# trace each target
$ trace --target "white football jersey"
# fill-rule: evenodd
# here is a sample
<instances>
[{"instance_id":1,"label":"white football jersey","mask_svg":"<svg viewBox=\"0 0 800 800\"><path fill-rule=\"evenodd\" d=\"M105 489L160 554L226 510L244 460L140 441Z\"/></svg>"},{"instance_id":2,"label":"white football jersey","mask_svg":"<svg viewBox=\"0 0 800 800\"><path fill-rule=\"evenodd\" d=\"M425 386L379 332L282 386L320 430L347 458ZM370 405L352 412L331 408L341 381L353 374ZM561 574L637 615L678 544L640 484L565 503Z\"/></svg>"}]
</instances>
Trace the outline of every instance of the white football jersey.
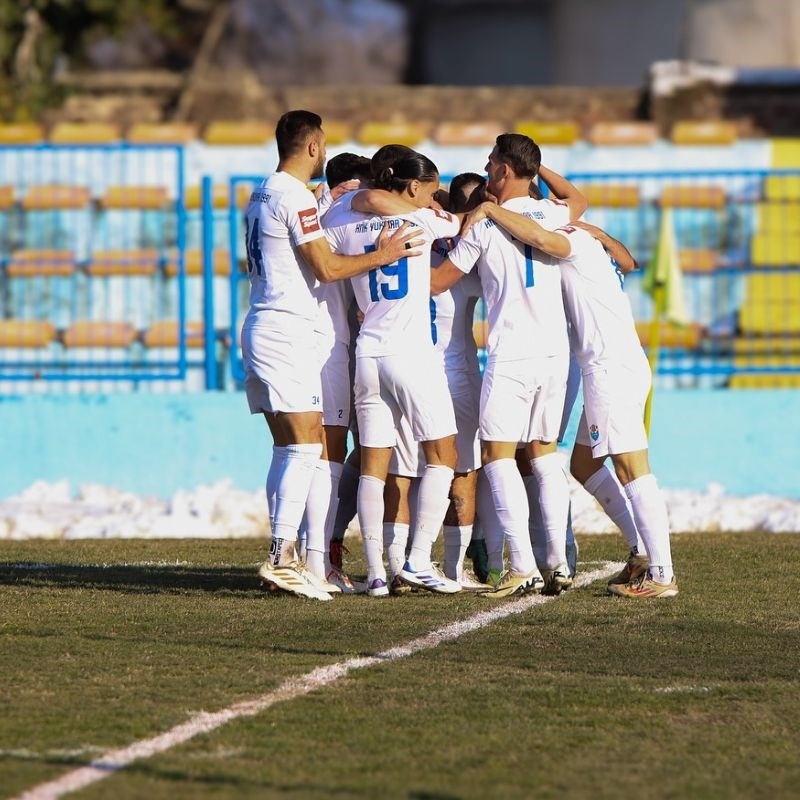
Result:
<instances>
[{"instance_id":1,"label":"white football jersey","mask_svg":"<svg viewBox=\"0 0 800 800\"><path fill-rule=\"evenodd\" d=\"M571 254L562 260L553 259L560 265L563 299L571 324L570 339L573 352L584 375L612 361L632 364L645 357L637 333L629 300L623 290L623 279L601 244L586 231L568 225L557 230L570 241Z\"/></svg>"},{"instance_id":2,"label":"white football jersey","mask_svg":"<svg viewBox=\"0 0 800 800\"><path fill-rule=\"evenodd\" d=\"M474 312L478 300L482 296L480 280L474 268L470 273L453 285L451 289L431 298L430 304L431 322L431 333L436 351L442 357L446 372L450 374L456 372L479 373L479 362L473 334ZM451 252L455 243L451 240L438 240L432 247L431 264L435 269Z\"/></svg>"},{"instance_id":3,"label":"white football jersey","mask_svg":"<svg viewBox=\"0 0 800 800\"><path fill-rule=\"evenodd\" d=\"M244 324L310 330L317 318L318 303L313 291L317 284L314 274L297 249L298 245L325 236L319 221L316 200L304 183L285 172L276 172L253 191L245 213L247 262L250 282L250 309Z\"/></svg>"},{"instance_id":4,"label":"white football jersey","mask_svg":"<svg viewBox=\"0 0 800 800\"><path fill-rule=\"evenodd\" d=\"M353 255L372 251L385 223L392 230L397 230L406 219L416 225L425 244L415 248L421 254L411 257L405 257L392 264L377 268L351 279L356 301L364 316L357 342L356 356L378 356L414 352L417 348L432 349L430 310L430 280L431 246L436 239L450 237L458 233L460 223L456 217L446 212L427 208L399 216L382 218L352 211L337 210L335 204L326 215L326 234L336 252Z\"/></svg>"},{"instance_id":5,"label":"white football jersey","mask_svg":"<svg viewBox=\"0 0 800 800\"><path fill-rule=\"evenodd\" d=\"M474 226L460 241L449 257L452 263L467 274L476 263L488 314L487 357L497 361L519 360L531 357L564 356L568 353L567 325L561 293L560 271L552 259L534 248L515 239L505 230L486 219ZM503 207L533 219L548 230L554 230L569 221L569 209L565 204L519 196L503 203Z\"/></svg>"}]
</instances>

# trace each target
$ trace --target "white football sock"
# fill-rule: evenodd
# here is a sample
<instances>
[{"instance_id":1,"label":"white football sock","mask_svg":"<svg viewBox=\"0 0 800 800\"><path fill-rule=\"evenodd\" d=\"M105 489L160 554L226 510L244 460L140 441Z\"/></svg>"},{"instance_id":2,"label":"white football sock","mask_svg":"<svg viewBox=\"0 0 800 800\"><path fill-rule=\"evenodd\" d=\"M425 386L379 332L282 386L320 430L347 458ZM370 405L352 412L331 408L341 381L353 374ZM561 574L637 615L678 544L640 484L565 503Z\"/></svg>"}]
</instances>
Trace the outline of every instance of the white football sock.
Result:
<instances>
[{"instance_id":1,"label":"white football sock","mask_svg":"<svg viewBox=\"0 0 800 800\"><path fill-rule=\"evenodd\" d=\"M277 484L286 456L286 447L281 447L273 445L272 452L272 457L266 481L266 487L265 487L270 525L272 527L274 523Z\"/></svg>"},{"instance_id":2,"label":"white football sock","mask_svg":"<svg viewBox=\"0 0 800 800\"><path fill-rule=\"evenodd\" d=\"M546 561L548 570L566 563L566 532L570 500L569 487L565 473L562 467L561 458L557 453L551 453L530 460L530 464L539 485L539 505L546 538L547 557Z\"/></svg>"},{"instance_id":3,"label":"white football sock","mask_svg":"<svg viewBox=\"0 0 800 800\"><path fill-rule=\"evenodd\" d=\"M385 482L376 477L362 474L359 480L357 501L359 526L360 526L367 564L368 576L368 584L377 578L386 581L386 574L383 562L383 538L384 492Z\"/></svg>"},{"instance_id":4,"label":"white football sock","mask_svg":"<svg viewBox=\"0 0 800 800\"><path fill-rule=\"evenodd\" d=\"M466 552L472 537L473 525L457 526L443 525L444 549L444 572L446 576L454 580L461 580Z\"/></svg>"},{"instance_id":5,"label":"white football sock","mask_svg":"<svg viewBox=\"0 0 800 800\"><path fill-rule=\"evenodd\" d=\"M441 465L427 465L423 476L420 481L417 502L417 511L412 536L412 543L408 558L409 564L414 571L430 569L432 549L437 538L450 502L449 494L454 474L454 469Z\"/></svg>"},{"instance_id":6,"label":"white football sock","mask_svg":"<svg viewBox=\"0 0 800 800\"><path fill-rule=\"evenodd\" d=\"M403 569L406 558L406 549L409 536L410 527L408 523L390 522L383 522L383 537L384 549L387 555L389 576L394 577Z\"/></svg>"},{"instance_id":7,"label":"white football sock","mask_svg":"<svg viewBox=\"0 0 800 800\"><path fill-rule=\"evenodd\" d=\"M539 503L539 484L535 475L522 476L528 499L529 513L528 527L533 551L537 566L540 571L547 568L547 540Z\"/></svg>"},{"instance_id":8,"label":"white football sock","mask_svg":"<svg viewBox=\"0 0 800 800\"><path fill-rule=\"evenodd\" d=\"M498 522L503 534L504 541L508 547L510 568L518 573L527 574L535 570L536 566L528 531L528 508L527 497L522 477L513 458L503 458L490 463L484 466L484 472L491 488L491 494Z\"/></svg>"},{"instance_id":9,"label":"white football sock","mask_svg":"<svg viewBox=\"0 0 800 800\"><path fill-rule=\"evenodd\" d=\"M650 472L624 485L625 492L630 500L635 524L643 540L649 559L649 570L652 578L661 583L669 583L673 577L669 531L669 519L665 502L654 475Z\"/></svg>"},{"instance_id":10,"label":"white football sock","mask_svg":"<svg viewBox=\"0 0 800 800\"><path fill-rule=\"evenodd\" d=\"M646 548L637 530L634 520L631 505L622 487L613 472L604 465L585 481L584 487L600 504L605 512L621 531L630 549L635 553L642 555L646 555Z\"/></svg>"},{"instance_id":11,"label":"white football sock","mask_svg":"<svg viewBox=\"0 0 800 800\"><path fill-rule=\"evenodd\" d=\"M479 472L476 493L476 506L478 522L477 528L479 537L484 539L487 550L488 569L502 572L504 567L504 556L503 549L504 543L503 532L498 519L488 479L483 468Z\"/></svg>"}]
</instances>

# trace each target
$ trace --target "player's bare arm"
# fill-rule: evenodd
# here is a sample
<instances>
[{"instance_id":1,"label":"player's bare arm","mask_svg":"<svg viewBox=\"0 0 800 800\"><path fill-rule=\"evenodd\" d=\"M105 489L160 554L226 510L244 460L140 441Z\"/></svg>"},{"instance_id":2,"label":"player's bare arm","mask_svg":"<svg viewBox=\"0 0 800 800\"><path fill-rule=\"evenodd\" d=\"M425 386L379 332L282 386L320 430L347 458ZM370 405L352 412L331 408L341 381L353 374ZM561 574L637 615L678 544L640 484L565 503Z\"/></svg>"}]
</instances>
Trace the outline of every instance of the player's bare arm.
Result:
<instances>
[{"instance_id":1,"label":"player's bare arm","mask_svg":"<svg viewBox=\"0 0 800 800\"><path fill-rule=\"evenodd\" d=\"M352 200L353 209L362 213L386 216L405 214L416 212L420 209L395 193L381 189L368 189L358 193ZM461 220L465 215L461 213L447 212ZM437 202L433 207L441 209L441 205Z\"/></svg>"},{"instance_id":2,"label":"player's bare arm","mask_svg":"<svg viewBox=\"0 0 800 800\"><path fill-rule=\"evenodd\" d=\"M612 237L600 228L583 221L571 221L570 225L587 231L590 235L601 243L608 254L614 261L622 273L626 274L638 269L638 263L626 247L618 240Z\"/></svg>"},{"instance_id":3,"label":"player's bare arm","mask_svg":"<svg viewBox=\"0 0 800 800\"><path fill-rule=\"evenodd\" d=\"M567 203L570 213L570 219L578 219L585 211L588 206L588 202L583 194L569 180L541 164L538 175L555 197Z\"/></svg>"},{"instance_id":4,"label":"player's bare arm","mask_svg":"<svg viewBox=\"0 0 800 800\"><path fill-rule=\"evenodd\" d=\"M478 208L482 208L485 216L504 229L516 239L532 246L550 255L560 258L566 258L571 252L569 240L564 236L555 232L548 231L533 220L523 215L492 203L484 203Z\"/></svg>"},{"instance_id":5,"label":"player's bare arm","mask_svg":"<svg viewBox=\"0 0 800 800\"><path fill-rule=\"evenodd\" d=\"M449 289L460 279L464 277L465 273L453 264L449 259L445 259L437 268L431 270L431 287L430 292L433 297Z\"/></svg>"},{"instance_id":6,"label":"player's bare arm","mask_svg":"<svg viewBox=\"0 0 800 800\"><path fill-rule=\"evenodd\" d=\"M419 230L411 227L410 223L405 222L392 234L386 224L376 243L376 249L372 252L351 256L346 256L333 253L327 241L323 236L298 246L301 255L311 268L316 278L323 283L349 278L374 268L399 261L403 257L419 255L422 251L413 249L421 246L425 241L419 237Z\"/></svg>"}]
</instances>

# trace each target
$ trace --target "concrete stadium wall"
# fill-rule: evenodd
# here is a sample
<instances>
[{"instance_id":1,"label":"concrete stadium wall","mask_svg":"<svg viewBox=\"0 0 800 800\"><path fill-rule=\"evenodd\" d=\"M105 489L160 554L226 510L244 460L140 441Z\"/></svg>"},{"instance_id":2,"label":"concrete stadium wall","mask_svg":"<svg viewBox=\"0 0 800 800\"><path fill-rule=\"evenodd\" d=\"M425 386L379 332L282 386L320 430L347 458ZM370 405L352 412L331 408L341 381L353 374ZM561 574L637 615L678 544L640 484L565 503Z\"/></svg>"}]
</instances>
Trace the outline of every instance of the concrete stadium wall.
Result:
<instances>
[{"instance_id":1,"label":"concrete stadium wall","mask_svg":"<svg viewBox=\"0 0 800 800\"><path fill-rule=\"evenodd\" d=\"M54 481L68 479L74 489L91 482L141 494L167 498L175 491L228 479L243 490L256 491L264 484L271 443L263 418L250 416L241 392L169 395L46 396L0 397L0 500L18 493L38 480ZM663 488L705 490L710 483L721 483L730 495L749 495L761 493L800 498L800 474L792 427L800 417L800 392L789 390L723 391L664 391L655 395L650 460ZM576 408L566 440L573 441L578 415Z\"/></svg>"}]
</instances>

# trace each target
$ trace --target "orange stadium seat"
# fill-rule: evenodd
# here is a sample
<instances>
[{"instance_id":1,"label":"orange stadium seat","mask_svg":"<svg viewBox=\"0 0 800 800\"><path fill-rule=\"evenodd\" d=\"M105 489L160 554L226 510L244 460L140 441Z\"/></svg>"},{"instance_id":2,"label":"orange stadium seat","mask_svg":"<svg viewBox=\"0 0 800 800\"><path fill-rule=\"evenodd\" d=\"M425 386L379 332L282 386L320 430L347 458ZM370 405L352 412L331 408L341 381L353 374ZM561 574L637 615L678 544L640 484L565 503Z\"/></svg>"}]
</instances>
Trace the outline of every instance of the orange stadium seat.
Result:
<instances>
[{"instance_id":1,"label":"orange stadium seat","mask_svg":"<svg viewBox=\"0 0 800 800\"><path fill-rule=\"evenodd\" d=\"M202 138L209 145L263 145L274 138L274 126L262 121L252 120L224 121L220 120L211 122L204 130Z\"/></svg>"},{"instance_id":2,"label":"orange stadium seat","mask_svg":"<svg viewBox=\"0 0 800 800\"><path fill-rule=\"evenodd\" d=\"M359 129L356 136L359 143L370 146L378 147L388 144L402 144L413 148L426 138L428 134L428 127L422 124L403 121L371 121L363 124Z\"/></svg>"},{"instance_id":3,"label":"orange stadium seat","mask_svg":"<svg viewBox=\"0 0 800 800\"><path fill-rule=\"evenodd\" d=\"M160 263L160 256L157 249L134 249L128 250L110 249L108 250L98 250L92 253L86 267L87 274L94 277L127 276L125 275L150 276L155 275Z\"/></svg>"},{"instance_id":4,"label":"orange stadium seat","mask_svg":"<svg viewBox=\"0 0 800 800\"><path fill-rule=\"evenodd\" d=\"M54 341L56 333L54 325L50 321L32 320L6 319L8 320L0 320L0 347L19 348L37 348L46 347Z\"/></svg>"},{"instance_id":5,"label":"orange stadium seat","mask_svg":"<svg viewBox=\"0 0 800 800\"><path fill-rule=\"evenodd\" d=\"M682 248L679 252L679 262L684 273L711 273L720 266L721 260L721 255L719 251L709 248Z\"/></svg>"},{"instance_id":6,"label":"orange stadium seat","mask_svg":"<svg viewBox=\"0 0 800 800\"><path fill-rule=\"evenodd\" d=\"M76 267L74 253L68 250L46 249L22 249L13 252L6 268L8 277L37 277L41 276L60 277L67 277L74 274Z\"/></svg>"},{"instance_id":7,"label":"orange stadium seat","mask_svg":"<svg viewBox=\"0 0 800 800\"><path fill-rule=\"evenodd\" d=\"M179 347L179 320L160 320L149 327L143 334L142 340L146 348L167 347ZM185 326L185 340L187 348L202 348L204 344L204 325L202 321L186 321Z\"/></svg>"},{"instance_id":8,"label":"orange stadium seat","mask_svg":"<svg viewBox=\"0 0 800 800\"><path fill-rule=\"evenodd\" d=\"M38 143L44 140L44 132L41 125L32 123L11 123L9 124L0 124L0 144L8 145L13 144L27 144Z\"/></svg>"},{"instance_id":9,"label":"orange stadium seat","mask_svg":"<svg viewBox=\"0 0 800 800\"><path fill-rule=\"evenodd\" d=\"M581 137L578 125L573 121L554 121L550 122L527 120L517 121L514 127L514 132L528 136L540 145L571 145Z\"/></svg>"},{"instance_id":10,"label":"orange stadium seat","mask_svg":"<svg viewBox=\"0 0 800 800\"><path fill-rule=\"evenodd\" d=\"M660 347L671 348L696 349L702 337L703 329L697 322L684 326L665 321L661 321L660 326L659 343ZM652 324L648 321L636 321L636 328L639 339L643 347L649 347L650 343Z\"/></svg>"},{"instance_id":11,"label":"orange stadium seat","mask_svg":"<svg viewBox=\"0 0 800 800\"><path fill-rule=\"evenodd\" d=\"M621 146L630 145L649 145L655 142L658 137L656 124L648 122L629 121L624 122L598 122L593 125L587 138L592 144Z\"/></svg>"},{"instance_id":12,"label":"orange stadium seat","mask_svg":"<svg viewBox=\"0 0 800 800\"><path fill-rule=\"evenodd\" d=\"M353 136L353 127L351 123L340 120L328 120L326 119L323 124L327 144L333 146L341 145L351 140Z\"/></svg>"},{"instance_id":13,"label":"orange stadium seat","mask_svg":"<svg viewBox=\"0 0 800 800\"><path fill-rule=\"evenodd\" d=\"M620 207L636 207L640 205L641 199L638 185L632 184L623 184L592 182L578 187L586 198L590 207L594 206L615 208Z\"/></svg>"},{"instance_id":14,"label":"orange stadium seat","mask_svg":"<svg viewBox=\"0 0 800 800\"><path fill-rule=\"evenodd\" d=\"M188 123L138 123L130 127L126 134L126 141L137 144L186 144L197 138L198 132L196 125Z\"/></svg>"},{"instance_id":15,"label":"orange stadium seat","mask_svg":"<svg viewBox=\"0 0 800 800\"><path fill-rule=\"evenodd\" d=\"M184 264L185 276L199 276L203 274L203 252L201 248L190 248L185 251ZM212 258L214 275L227 277L230 273L230 254L228 250L218 248L213 251ZM178 266L177 255L173 254L165 266L165 273L167 277L176 277L178 273Z\"/></svg>"},{"instance_id":16,"label":"orange stadium seat","mask_svg":"<svg viewBox=\"0 0 800 800\"><path fill-rule=\"evenodd\" d=\"M479 349L485 348L487 344L488 334L488 320L478 320L473 323L473 335L476 345Z\"/></svg>"},{"instance_id":17,"label":"orange stadium seat","mask_svg":"<svg viewBox=\"0 0 800 800\"><path fill-rule=\"evenodd\" d=\"M50 132L49 141L53 143L64 144L105 144L115 142L121 139L119 126L113 124L105 123L82 123L62 122L56 124Z\"/></svg>"},{"instance_id":18,"label":"orange stadium seat","mask_svg":"<svg viewBox=\"0 0 800 800\"><path fill-rule=\"evenodd\" d=\"M505 129L502 123L498 121L464 122L446 121L438 124L433 133L433 139L437 144L447 146L472 145L493 145L496 139Z\"/></svg>"},{"instance_id":19,"label":"orange stadium seat","mask_svg":"<svg viewBox=\"0 0 800 800\"><path fill-rule=\"evenodd\" d=\"M15 196L14 186L0 185L0 211L6 211L13 207Z\"/></svg>"},{"instance_id":20,"label":"orange stadium seat","mask_svg":"<svg viewBox=\"0 0 800 800\"><path fill-rule=\"evenodd\" d=\"M64 331L62 339L65 347L72 348L84 347L92 348L129 347L137 338L137 333L132 323L116 321L94 321L82 320L74 322Z\"/></svg>"},{"instance_id":21,"label":"orange stadium seat","mask_svg":"<svg viewBox=\"0 0 800 800\"><path fill-rule=\"evenodd\" d=\"M166 186L148 186L116 185L109 187L100 199L100 205L107 209L144 209L155 210L162 209L167 205L168 197Z\"/></svg>"},{"instance_id":22,"label":"orange stadium seat","mask_svg":"<svg viewBox=\"0 0 800 800\"><path fill-rule=\"evenodd\" d=\"M722 187L710 185L698 184L694 185L686 184L684 185L667 185L662 188L660 202L663 207L671 207L712 208L719 209L724 208L726 201L725 191Z\"/></svg>"},{"instance_id":23,"label":"orange stadium seat","mask_svg":"<svg viewBox=\"0 0 800 800\"><path fill-rule=\"evenodd\" d=\"M22 205L25 210L79 209L88 207L90 200L89 188L82 186L63 184L30 185L23 196Z\"/></svg>"},{"instance_id":24,"label":"orange stadium seat","mask_svg":"<svg viewBox=\"0 0 800 800\"><path fill-rule=\"evenodd\" d=\"M674 123L671 130L670 137L673 144L682 145L730 145L738 141L738 131L736 126L733 122L718 120L682 120Z\"/></svg>"},{"instance_id":25,"label":"orange stadium seat","mask_svg":"<svg viewBox=\"0 0 800 800\"><path fill-rule=\"evenodd\" d=\"M227 209L229 205L229 184L212 184L212 206L216 209ZM184 207L188 210L197 210L201 208L201 187L197 185L191 185L186 187L184 194ZM245 183L237 183L236 192L237 208L243 208L247 207L252 190L252 186Z\"/></svg>"}]
</instances>

